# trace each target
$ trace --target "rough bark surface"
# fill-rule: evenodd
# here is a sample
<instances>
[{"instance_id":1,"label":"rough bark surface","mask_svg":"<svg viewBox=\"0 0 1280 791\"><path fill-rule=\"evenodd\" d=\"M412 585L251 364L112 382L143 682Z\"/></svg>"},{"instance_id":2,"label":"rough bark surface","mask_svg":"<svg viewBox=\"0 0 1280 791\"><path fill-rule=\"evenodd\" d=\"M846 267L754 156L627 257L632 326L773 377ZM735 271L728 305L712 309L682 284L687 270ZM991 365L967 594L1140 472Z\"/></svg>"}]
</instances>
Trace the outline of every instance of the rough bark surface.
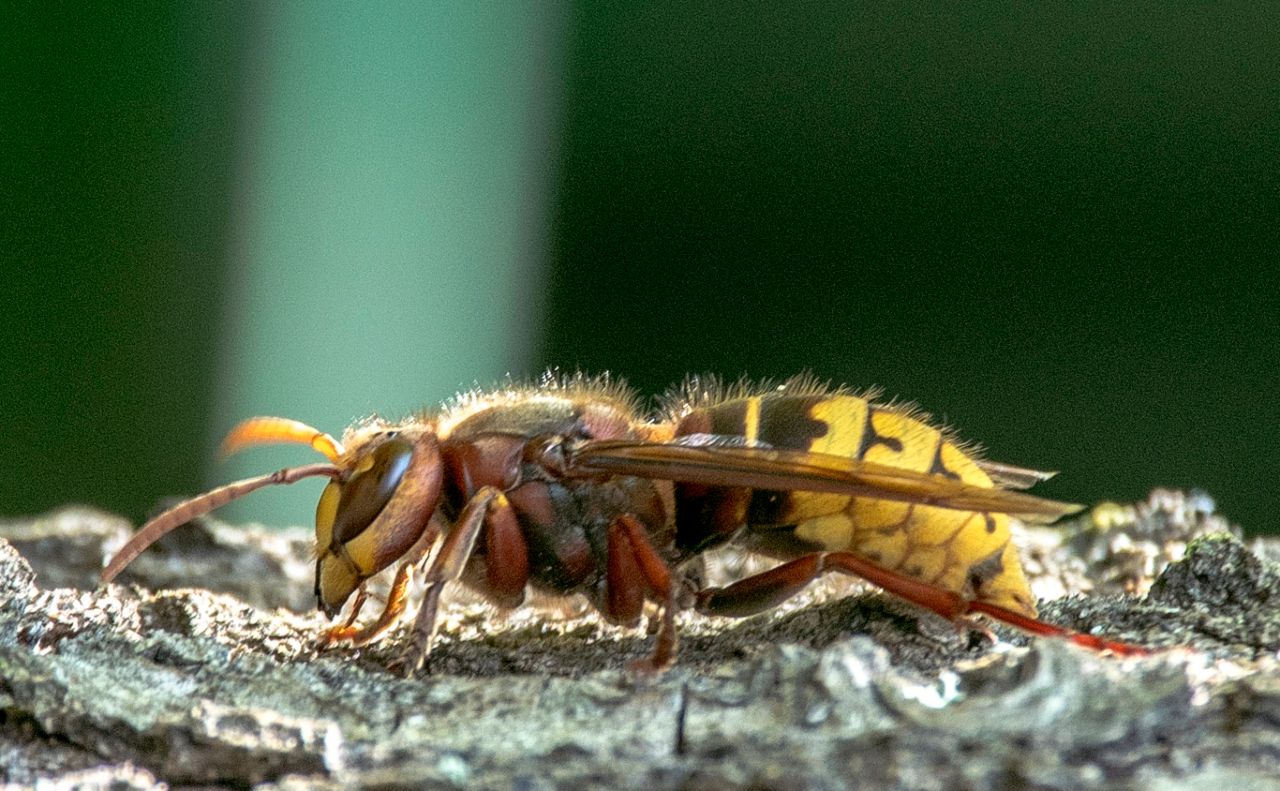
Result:
<instances>
[{"instance_id":1,"label":"rough bark surface","mask_svg":"<svg viewBox=\"0 0 1280 791\"><path fill-rule=\"evenodd\" d=\"M463 595L445 611L441 641L426 675L409 681L386 671L399 649L397 634L365 650L316 648L323 621L311 613L308 535L200 522L177 531L133 566L125 585L97 586L98 569L131 528L117 517L78 508L0 525L0 766L9 783L66 787L493 788L839 788L967 789L1272 788L1280 769L1280 573L1274 544L1244 544L1203 498L1159 491L1146 504L1102 507L1068 525L1021 533L1023 554L1046 620L1168 650L1124 661L999 628L995 645L845 580L823 582L777 612L745 621L684 617L680 664L659 678L630 676L623 665L649 651L651 637L606 625L574 603L525 608L504 616ZM724 557L711 572L729 574L752 559Z\"/></svg>"}]
</instances>

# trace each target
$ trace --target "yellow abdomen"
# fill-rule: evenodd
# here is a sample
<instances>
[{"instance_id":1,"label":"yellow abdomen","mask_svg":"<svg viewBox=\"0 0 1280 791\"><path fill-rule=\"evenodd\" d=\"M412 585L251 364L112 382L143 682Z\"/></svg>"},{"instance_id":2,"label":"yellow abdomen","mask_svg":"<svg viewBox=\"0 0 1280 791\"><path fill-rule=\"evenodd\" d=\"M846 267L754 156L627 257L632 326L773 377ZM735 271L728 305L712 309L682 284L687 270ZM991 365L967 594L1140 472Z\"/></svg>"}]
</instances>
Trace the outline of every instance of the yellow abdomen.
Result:
<instances>
[{"instance_id":1,"label":"yellow abdomen","mask_svg":"<svg viewBox=\"0 0 1280 791\"><path fill-rule=\"evenodd\" d=\"M778 527L789 526L794 542L772 540L770 544L793 556L808 551L852 551L881 567L973 600L988 602L1034 617L1036 609L1010 536L1008 514L975 512L871 498L806 492L755 492L743 516L750 528L767 531L776 540ZM685 423L699 424L710 433L743 436L748 443L841 456L920 472L989 489L995 484L973 459L943 432L906 411L871 403L862 397L842 394L793 395L777 393L736 399L700 409L701 419Z\"/></svg>"}]
</instances>

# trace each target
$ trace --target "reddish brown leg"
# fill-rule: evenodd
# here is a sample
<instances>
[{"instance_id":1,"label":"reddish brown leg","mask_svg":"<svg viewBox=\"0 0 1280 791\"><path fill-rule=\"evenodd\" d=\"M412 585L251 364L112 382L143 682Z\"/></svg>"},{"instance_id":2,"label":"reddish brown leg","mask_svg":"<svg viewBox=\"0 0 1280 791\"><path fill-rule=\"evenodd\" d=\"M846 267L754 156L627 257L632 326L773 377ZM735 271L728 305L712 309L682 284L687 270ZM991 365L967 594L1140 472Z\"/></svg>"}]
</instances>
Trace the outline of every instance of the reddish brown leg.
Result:
<instances>
[{"instance_id":1,"label":"reddish brown leg","mask_svg":"<svg viewBox=\"0 0 1280 791\"><path fill-rule=\"evenodd\" d=\"M321 640L322 645L329 645L338 642L350 642L357 646L367 644L390 628L403 613L407 604L407 590L414 565L427 555L438 540L439 530L434 521L413 546L405 553L403 562L396 572L383 610L374 623L362 628L355 628L354 624L368 598L367 579L360 582L350 616L340 625L332 627L325 632Z\"/></svg>"},{"instance_id":2,"label":"reddish brown leg","mask_svg":"<svg viewBox=\"0 0 1280 791\"><path fill-rule=\"evenodd\" d=\"M839 571L862 577L889 592L927 608L950 620L954 620L966 611L966 604L961 596L884 569L854 554L845 552L832 552L806 555L759 574L748 577L723 588L709 588L698 593L696 607L702 613L734 617L746 617L774 607L796 594L826 571Z\"/></svg>"},{"instance_id":3,"label":"reddish brown leg","mask_svg":"<svg viewBox=\"0 0 1280 791\"><path fill-rule=\"evenodd\" d=\"M353 603L351 611L347 619L341 624L341 628L348 628L352 626L357 619L368 597L367 586L367 580L360 582L356 595L356 599Z\"/></svg>"},{"instance_id":4,"label":"reddish brown leg","mask_svg":"<svg viewBox=\"0 0 1280 791\"><path fill-rule=\"evenodd\" d=\"M638 625L643 611L646 589L646 584L629 541L625 536L625 530L615 523L609 527L604 596L602 613L609 622L621 626L633 627Z\"/></svg>"},{"instance_id":5,"label":"reddish brown leg","mask_svg":"<svg viewBox=\"0 0 1280 791\"><path fill-rule=\"evenodd\" d=\"M1123 656L1143 656L1151 654L1151 650L1144 647L1079 632L1040 621L996 605L980 602L971 602L969 609L973 612L978 612L1035 635L1063 638L1082 646L1099 651L1110 651Z\"/></svg>"},{"instance_id":6,"label":"reddish brown leg","mask_svg":"<svg viewBox=\"0 0 1280 791\"><path fill-rule=\"evenodd\" d=\"M499 496L501 501L496 501L485 513L484 526L486 562L485 572L486 594L496 604L505 608L516 608L523 602L529 577L528 547L518 521L516 511L510 506L505 497Z\"/></svg>"},{"instance_id":7,"label":"reddish brown leg","mask_svg":"<svg viewBox=\"0 0 1280 791\"><path fill-rule=\"evenodd\" d=\"M356 646L364 645L378 637L393 625L404 611L406 606L407 592L413 561L406 561L398 568L383 611L375 622L361 628L356 628L352 625L359 610L365 600L365 591L362 585L351 617L342 625L331 628L324 637L326 643L349 642Z\"/></svg>"},{"instance_id":8,"label":"reddish brown leg","mask_svg":"<svg viewBox=\"0 0 1280 791\"><path fill-rule=\"evenodd\" d=\"M605 616L616 623L635 624L641 613L646 592L662 602L662 619L656 639L654 651L650 657L632 664L632 669L651 672L661 670L671 665L675 658L678 638L675 622L675 587L669 567L653 547L643 524L634 516L624 515L614 520L609 527L606 571Z\"/></svg>"},{"instance_id":9,"label":"reddish brown leg","mask_svg":"<svg viewBox=\"0 0 1280 791\"><path fill-rule=\"evenodd\" d=\"M826 571L837 571L861 577L891 593L932 611L954 622L971 612L981 613L1033 634L1067 639L1077 644L1097 650L1109 650L1126 656L1149 653L1140 647L1080 633L1049 624L993 604L966 600L957 594L912 579L878 566L854 554L846 552L831 552L807 555L725 587L704 589L697 594L696 607L702 613L734 617L746 617L774 607L797 593Z\"/></svg>"},{"instance_id":10,"label":"reddish brown leg","mask_svg":"<svg viewBox=\"0 0 1280 791\"><path fill-rule=\"evenodd\" d=\"M509 528L515 518L514 511L504 494L496 487L486 486L479 489L465 505L443 543L437 555L426 573L424 599L413 625L410 645L399 665L405 675L411 675L421 667L429 654L436 631L436 618L441 591L446 584L459 578L473 551L482 528L487 524L491 525L487 535L500 543L512 540L513 534ZM527 581L527 558L525 578L520 580L508 570L501 573L509 590L513 590L518 580L521 590ZM499 546L497 550L498 557L509 557L518 551L508 546Z\"/></svg>"}]
</instances>

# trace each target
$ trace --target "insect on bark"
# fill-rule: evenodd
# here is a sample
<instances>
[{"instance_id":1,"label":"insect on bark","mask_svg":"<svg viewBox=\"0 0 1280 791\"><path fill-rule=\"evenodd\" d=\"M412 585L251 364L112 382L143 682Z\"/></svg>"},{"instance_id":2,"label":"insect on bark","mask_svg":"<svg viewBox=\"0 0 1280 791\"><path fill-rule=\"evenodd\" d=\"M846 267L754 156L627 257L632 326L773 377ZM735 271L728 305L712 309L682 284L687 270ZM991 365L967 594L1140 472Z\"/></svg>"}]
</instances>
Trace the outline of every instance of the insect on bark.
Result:
<instances>
[{"instance_id":1,"label":"insect on bark","mask_svg":"<svg viewBox=\"0 0 1280 791\"><path fill-rule=\"evenodd\" d=\"M647 602L661 609L653 653L638 666L657 670L669 666L677 656L676 610L687 606L708 615L744 617L771 609L829 571L853 575L961 625L980 614L1028 632L1120 654L1144 653L1138 647L1041 622L1010 534L1010 518L1046 523L1080 508L1018 492L1050 475L988 461L914 411L797 378L777 388L722 388L693 379L667 396L659 413L646 417L625 387L605 379L547 377L539 385L465 394L437 411L394 423L372 419L346 429L341 441L296 420L257 417L237 425L223 442L226 453L273 441L308 445L329 460L224 485L172 508L146 524L107 565L102 578L108 582L162 534L259 488L318 476L330 479L316 508L316 595L319 609L335 619L350 601L345 619L325 633L324 642L363 645L381 636L406 612L410 574L419 569L427 586L401 665L410 675L422 665L432 646L441 589L459 579L502 608L520 607L529 588L556 594L582 593L610 623L638 625ZM730 543L777 560L777 566L721 587L695 588L683 572L701 553ZM395 564L397 568L385 606L377 618L357 626L370 578Z\"/></svg>"}]
</instances>

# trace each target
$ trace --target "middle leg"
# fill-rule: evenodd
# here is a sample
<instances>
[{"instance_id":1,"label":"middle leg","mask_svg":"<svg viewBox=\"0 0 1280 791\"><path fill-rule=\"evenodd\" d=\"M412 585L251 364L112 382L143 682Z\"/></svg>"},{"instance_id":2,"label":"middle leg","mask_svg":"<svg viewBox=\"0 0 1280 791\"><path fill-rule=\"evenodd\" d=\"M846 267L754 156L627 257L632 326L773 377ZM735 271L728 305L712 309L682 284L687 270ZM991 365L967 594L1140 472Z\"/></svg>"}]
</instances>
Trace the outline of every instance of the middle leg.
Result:
<instances>
[{"instance_id":1,"label":"middle leg","mask_svg":"<svg viewBox=\"0 0 1280 791\"><path fill-rule=\"evenodd\" d=\"M613 520L608 529L607 561L603 610L606 618L615 623L636 624L641 614L647 593L662 603L662 616L652 656L633 664L633 670L654 671L665 669L675 661L678 638L675 622L676 589L670 567L653 546L643 523L634 516L624 514Z\"/></svg>"}]
</instances>

